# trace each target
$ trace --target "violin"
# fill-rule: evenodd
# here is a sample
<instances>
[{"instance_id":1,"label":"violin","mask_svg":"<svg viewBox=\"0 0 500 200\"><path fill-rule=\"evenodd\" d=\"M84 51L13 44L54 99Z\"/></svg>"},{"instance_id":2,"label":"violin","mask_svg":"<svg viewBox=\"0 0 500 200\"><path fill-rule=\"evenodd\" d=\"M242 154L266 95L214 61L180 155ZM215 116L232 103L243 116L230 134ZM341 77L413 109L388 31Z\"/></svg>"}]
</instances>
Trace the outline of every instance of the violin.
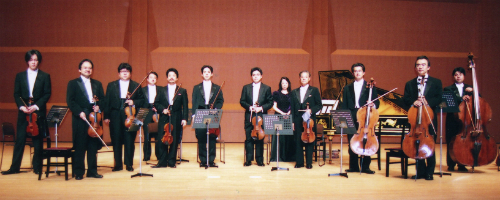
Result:
<instances>
[{"instance_id":1,"label":"violin","mask_svg":"<svg viewBox=\"0 0 500 200\"><path fill-rule=\"evenodd\" d=\"M174 127L171 122L171 109L170 112L168 114L169 118L169 122L164 125L164 135L162 139L161 140L164 144L168 145L172 144L173 140L173 137L172 132L174 128ZM181 87L182 83L181 85L180 83L174 94L174 96L172 102L175 102L175 98L178 96L176 95ZM167 108L168 111L171 107L171 105L170 104Z\"/></svg>"},{"instance_id":2,"label":"violin","mask_svg":"<svg viewBox=\"0 0 500 200\"><path fill-rule=\"evenodd\" d=\"M159 121L159 115L157 111L153 105L153 108L155 112L152 117L153 118L153 122L156 123L160 122Z\"/></svg>"},{"instance_id":3,"label":"violin","mask_svg":"<svg viewBox=\"0 0 500 200\"><path fill-rule=\"evenodd\" d=\"M26 133L30 136L34 137L39 135L39 128L37 123L38 117L38 116L35 112L31 112L33 113L27 115L26 118L28 125L26 128ZM30 97L28 103L30 105L26 105L23 100L23 102L27 108L31 106L33 103L33 98ZM21 100L23 99L20 96Z\"/></svg>"},{"instance_id":4,"label":"violin","mask_svg":"<svg viewBox=\"0 0 500 200\"><path fill-rule=\"evenodd\" d=\"M136 109L135 110L135 105L129 106L131 105L126 105L128 106L124 109L127 117L125 120L125 126L126 128L130 128L133 123L135 119ZM129 98L133 95L132 94L128 92L127 95L127 99L131 99Z\"/></svg>"},{"instance_id":5,"label":"violin","mask_svg":"<svg viewBox=\"0 0 500 200\"><path fill-rule=\"evenodd\" d=\"M377 137L375 133L375 126L378 122L379 116L378 110L370 106L366 106L366 108L359 109L357 113L357 117L359 125L357 133L353 135L350 144L351 150L355 153L362 156L369 156L373 155L378 152L379 147L379 143ZM368 102L371 102L372 93L375 82L372 77L370 82L366 85L369 89L369 97Z\"/></svg>"},{"instance_id":6,"label":"violin","mask_svg":"<svg viewBox=\"0 0 500 200\"><path fill-rule=\"evenodd\" d=\"M263 129L262 128L263 120L261 116L257 115L257 113L256 113L255 117L251 119L253 127L254 127L251 133L251 137L255 140L262 140L265 138L265 134ZM258 108L259 105L256 101L255 106L257 106Z\"/></svg>"},{"instance_id":7,"label":"violin","mask_svg":"<svg viewBox=\"0 0 500 200\"><path fill-rule=\"evenodd\" d=\"M307 143L311 143L315 141L316 137L314 132L312 129L314 126L314 121L310 119L306 120L308 121L303 121L303 126L304 130L302 133L301 138L302 142ZM309 110L309 102L307 102L306 105L306 110Z\"/></svg>"},{"instance_id":8,"label":"violin","mask_svg":"<svg viewBox=\"0 0 500 200\"><path fill-rule=\"evenodd\" d=\"M102 137L103 133L103 128L101 125L102 118L102 114L100 110L98 111L100 112L91 112L89 115L89 121L93 122L92 123L92 126L94 130L89 126L88 130L88 134L89 136L94 138L97 137ZM94 104L94 106L97 106L97 101L99 101L99 100L95 94L93 98ZM97 131L97 136L96 134ZM95 129L95 133L94 131Z\"/></svg>"},{"instance_id":9,"label":"violin","mask_svg":"<svg viewBox=\"0 0 500 200\"><path fill-rule=\"evenodd\" d=\"M409 133L405 134L402 145L403 152L410 158L419 159L424 159L429 157L433 155L435 143L434 138L430 133L428 127L432 122L434 115L432 110L425 100L424 96L420 96L423 103L422 106L418 107L413 106L409 109L408 114L408 121L410 122L411 128ZM423 78L420 84L424 86L426 79ZM419 87L419 94L421 93L421 89Z\"/></svg>"},{"instance_id":10,"label":"violin","mask_svg":"<svg viewBox=\"0 0 500 200\"><path fill-rule=\"evenodd\" d=\"M220 128L210 128L209 130L209 134L212 135L216 135L214 136L219 137L220 133ZM210 109L213 109L215 102L216 101L219 94L220 94L221 90L224 85L225 81L222 82L224 83L222 83L220 88L215 97L214 102L213 101L210 107Z\"/></svg>"},{"instance_id":11,"label":"violin","mask_svg":"<svg viewBox=\"0 0 500 200\"><path fill-rule=\"evenodd\" d=\"M458 115L463 124L463 127L461 131L451 142L449 147L450 151L450 155L453 160L463 165L472 166L472 170L476 166L486 165L494 161L497 156L497 147L496 143L486 128L487 123L491 122L492 114L492 110L489 104L483 99L479 97L478 86L476 75L475 66L472 53L468 55L469 61L469 67L472 71L473 85L474 90L473 93L472 98L466 101L462 101L459 107L460 111Z\"/></svg>"}]
</instances>

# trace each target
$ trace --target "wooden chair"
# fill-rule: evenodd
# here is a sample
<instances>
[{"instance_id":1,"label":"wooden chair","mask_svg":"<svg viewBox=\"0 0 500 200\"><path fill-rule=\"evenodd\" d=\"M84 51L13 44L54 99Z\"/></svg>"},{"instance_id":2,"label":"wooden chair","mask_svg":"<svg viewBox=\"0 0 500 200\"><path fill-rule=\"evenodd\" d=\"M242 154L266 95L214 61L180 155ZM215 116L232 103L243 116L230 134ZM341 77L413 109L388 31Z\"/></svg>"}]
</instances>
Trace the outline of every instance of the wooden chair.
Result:
<instances>
[{"instance_id":1,"label":"wooden chair","mask_svg":"<svg viewBox=\"0 0 500 200\"><path fill-rule=\"evenodd\" d=\"M47 158L47 164L45 165L41 165L39 171L40 171L39 175L38 180L42 180L41 179L43 168L43 166L46 166L46 177L48 177L49 173L53 173L50 169L51 166L64 166L65 170L63 171L58 171L58 173L63 172L65 172L65 180L68 180L68 165L72 164L73 163L68 161L69 158L73 159L74 151L75 150L71 147L51 147L53 148L49 148L43 149L41 159ZM51 158L53 158L54 157L62 157L64 158L64 162L57 162L55 163L51 162Z\"/></svg>"},{"instance_id":2,"label":"wooden chair","mask_svg":"<svg viewBox=\"0 0 500 200\"><path fill-rule=\"evenodd\" d=\"M313 154L314 154L315 161L319 163L318 164L320 167L326 164L326 144L324 131L324 127L321 125L317 125L316 130L316 137ZM323 158L323 164L320 163L322 162L318 162L318 156L319 152L322 152Z\"/></svg>"},{"instance_id":3,"label":"wooden chair","mask_svg":"<svg viewBox=\"0 0 500 200\"><path fill-rule=\"evenodd\" d=\"M396 147L394 148L385 148L386 152L386 177L389 177L389 165L392 164L400 164L403 177L407 180L408 174L408 166L411 165L416 165L414 164L408 164L408 159L409 159L404 152L403 153L402 147ZM406 125L408 124L404 124L402 129L401 138L401 145L406 131ZM392 162L390 160L391 156L393 158L400 158L400 161L396 161Z\"/></svg>"},{"instance_id":4,"label":"wooden chair","mask_svg":"<svg viewBox=\"0 0 500 200\"><path fill-rule=\"evenodd\" d=\"M3 162L3 160L5 148L6 143L12 143L9 145L14 146L15 142L15 131L14 126L12 123L8 122L4 122L3 124L2 122L2 145L2 153L0 161L0 169L1 169ZM30 152L30 157L29 155L30 161L30 167L28 168L20 168L23 169L27 169L31 170L32 168L32 156L34 153L33 148L34 150L33 142L32 144L31 138L27 137L27 140L25 144L27 146L29 146Z\"/></svg>"}]
</instances>

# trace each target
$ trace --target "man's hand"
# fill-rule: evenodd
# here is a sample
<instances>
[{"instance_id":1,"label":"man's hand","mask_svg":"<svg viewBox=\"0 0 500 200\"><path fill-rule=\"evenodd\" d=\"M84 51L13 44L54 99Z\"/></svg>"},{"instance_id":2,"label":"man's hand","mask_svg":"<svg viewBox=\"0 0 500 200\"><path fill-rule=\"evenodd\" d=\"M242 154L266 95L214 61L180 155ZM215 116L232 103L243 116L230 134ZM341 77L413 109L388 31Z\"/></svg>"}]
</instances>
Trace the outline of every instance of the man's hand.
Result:
<instances>
[{"instance_id":1,"label":"man's hand","mask_svg":"<svg viewBox=\"0 0 500 200\"><path fill-rule=\"evenodd\" d=\"M95 105L97 106L93 106L93 109L95 113L99 112L100 109L99 106Z\"/></svg>"},{"instance_id":2,"label":"man's hand","mask_svg":"<svg viewBox=\"0 0 500 200\"><path fill-rule=\"evenodd\" d=\"M104 122L107 124L109 124L110 120L109 119L105 119Z\"/></svg>"},{"instance_id":3,"label":"man's hand","mask_svg":"<svg viewBox=\"0 0 500 200\"><path fill-rule=\"evenodd\" d=\"M133 106L134 105L133 100L129 99L130 100L127 100L124 102L130 106Z\"/></svg>"},{"instance_id":4,"label":"man's hand","mask_svg":"<svg viewBox=\"0 0 500 200\"><path fill-rule=\"evenodd\" d=\"M183 127L187 125L187 121L186 120L182 120L181 123L181 124Z\"/></svg>"},{"instance_id":5,"label":"man's hand","mask_svg":"<svg viewBox=\"0 0 500 200\"><path fill-rule=\"evenodd\" d=\"M168 109L164 109L163 112L163 114L167 115L170 114L170 110Z\"/></svg>"},{"instance_id":6,"label":"man's hand","mask_svg":"<svg viewBox=\"0 0 500 200\"><path fill-rule=\"evenodd\" d=\"M84 112L81 112L79 115L82 120L86 120L86 116Z\"/></svg>"}]
</instances>

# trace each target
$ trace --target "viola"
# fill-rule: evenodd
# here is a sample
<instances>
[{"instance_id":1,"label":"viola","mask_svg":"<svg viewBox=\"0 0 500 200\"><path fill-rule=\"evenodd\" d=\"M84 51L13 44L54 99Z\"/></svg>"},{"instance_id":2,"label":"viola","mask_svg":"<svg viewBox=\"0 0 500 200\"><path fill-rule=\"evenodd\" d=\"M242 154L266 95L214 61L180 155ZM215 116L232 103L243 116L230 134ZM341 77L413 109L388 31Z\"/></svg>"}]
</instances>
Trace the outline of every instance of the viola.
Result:
<instances>
[{"instance_id":1,"label":"viola","mask_svg":"<svg viewBox=\"0 0 500 200\"><path fill-rule=\"evenodd\" d=\"M478 86L476 75L475 66L472 53L469 53L469 67L472 71L473 85L474 90L472 98L467 101L463 101L459 106L460 111L458 115L463 124L462 130L455 137L451 142L449 147L450 151L450 155L453 160L463 165L472 166L472 170L476 166L486 165L494 161L497 156L497 146L495 140L490 135L486 127L487 123L491 122L492 115L492 111L490 106L483 98L479 97Z\"/></svg>"},{"instance_id":2,"label":"viola","mask_svg":"<svg viewBox=\"0 0 500 200\"><path fill-rule=\"evenodd\" d=\"M218 128L210 128L209 130L209 134L212 135L216 135L214 136L219 137L220 133L220 127ZM219 94L220 94L221 90L224 85L225 81L222 82L224 83L222 83L220 88L215 97L214 102L213 101L210 107L210 109L213 109L215 102L216 101Z\"/></svg>"},{"instance_id":3,"label":"viola","mask_svg":"<svg viewBox=\"0 0 500 200\"><path fill-rule=\"evenodd\" d=\"M262 128L263 120L261 116L257 115L257 113L256 113L254 118L251 119L252 121L253 128L251 133L251 137L255 140L262 140L265 138L265 134L263 129ZM254 105L258 107L259 105L258 103L254 103L256 104Z\"/></svg>"},{"instance_id":4,"label":"viola","mask_svg":"<svg viewBox=\"0 0 500 200\"><path fill-rule=\"evenodd\" d=\"M125 120L125 126L126 128L130 128L133 123L135 119L136 109L135 110L135 105L129 106L131 105L126 105L128 106L124 109L125 111L126 116L127 116ZM130 99L131 95L132 96L128 91L127 98L128 99Z\"/></svg>"},{"instance_id":5,"label":"viola","mask_svg":"<svg viewBox=\"0 0 500 200\"><path fill-rule=\"evenodd\" d=\"M94 138L98 137L102 137L103 133L103 127L101 126L102 118L102 114L100 110L98 111L100 112L91 112L89 115L89 121L93 123L91 124L94 130L93 131L91 127L88 128L88 134L89 136ZM99 101L98 97L95 94L93 98L94 104L94 106L97 106L97 101ZM94 131L95 129L95 133Z\"/></svg>"},{"instance_id":6,"label":"viola","mask_svg":"<svg viewBox=\"0 0 500 200\"><path fill-rule=\"evenodd\" d=\"M303 127L304 131L302 133L301 138L302 142L307 143L311 143L315 141L316 137L314 132L312 129L314 126L314 121L310 119L306 120L308 121L303 121ZM309 110L309 102L307 102L306 105L306 110Z\"/></svg>"},{"instance_id":7,"label":"viola","mask_svg":"<svg viewBox=\"0 0 500 200\"><path fill-rule=\"evenodd\" d=\"M419 107L412 106L408 112L408 120L411 126L410 132L406 134L403 140L402 147L403 151L408 157L416 159L424 159L429 157L433 155L435 143L434 138L430 133L428 127L432 122L434 115L433 111L428 105L423 96L419 96L424 103ZM422 79L420 84L422 85L425 83L426 79ZM420 88L419 93L420 95Z\"/></svg>"},{"instance_id":8,"label":"viola","mask_svg":"<svg viewBox=\"0 0 500 200\"><path fill-rule=\"evenodd\" d=\"M377 137L375 133L375 126L378 122L379 116L378 110L370 106L366 106L366 108L359 109L357 113L357 117L359 125L357 133L353 135L350 144L351 150L355 153L362 156L369 156L373 155L378 152L379 147L379 143ZM371 102L372 93L375 82L372 77L370 82L366 85L369 89L369 97L368 102Z\"/></svg>"},{"instance_id":9,"label":"viola","mask_svg":"<svg viewBox=\"0 0 500 200\"><path fill-rule=\"evenodd\" d=\"M174 128L174 127L171 122L171 109L170 112L168 114L169 118L169 122L164 125L164 135L162 139L161 140L163 143L168 145L172 144L173 140L173 137L172 132ZM177 94L182 84L179 84L179 85L174 93L174 94ZM175 95L173 98L172 102L175 102L177 95ZM170 104L167 108L168 111L171 107L171 105Z\"/></svg>"},{"instance_id":10,"label":"viola","mask_svg":"<svg viewBox=\"0 0 500 200\"><path fill-rule=\"evenodd\" d=\"M34 137L39 135L39 128L37 123L38 117L36 113L35 112L31 112L33 113L27 115L26 118L28 125L26 128L26 133L30 136ZM28 105L25 104L25 105L27 108L31 106L33 103L33 98L29 98ZM24 101L22 102L24 103Z\"/></svg>"}]
</instances>

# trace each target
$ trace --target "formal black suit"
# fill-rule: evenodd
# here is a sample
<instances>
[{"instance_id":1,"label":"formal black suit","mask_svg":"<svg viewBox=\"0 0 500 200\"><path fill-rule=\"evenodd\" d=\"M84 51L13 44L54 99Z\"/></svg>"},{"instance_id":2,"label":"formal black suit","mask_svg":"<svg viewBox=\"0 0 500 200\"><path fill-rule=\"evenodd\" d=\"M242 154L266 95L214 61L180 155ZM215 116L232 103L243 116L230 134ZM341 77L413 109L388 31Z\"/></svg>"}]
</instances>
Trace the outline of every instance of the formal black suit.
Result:
<instances>
[{"instance_id":1,"label":"formal black suit","mask_svg":"<svg viewBox=\"0 0 500 200\"><path fill-rule=\"evenodd\" d=\"M321 97L318 88L309 85L303 98L303 102L301 104L300 88L294 89L291 93L291 112L294 123L294 131L296 146L296 153L295 151L296 159L296 166L304 166L304 156L303 147L305 147L306 161L306 165L312 165L312 155L315 142L311 143L306 143L302 142L301 137L303 130L304 132L303 124L303 120L302 115L306 112L298 110L303 110L307 109L306 104L309 103L309 107L311 110L311 115L310 120L313 120L314 126L312 130L316 133L316 114L322 107Z\"/></svg>"},{"instance_id":2,"label":"formal black suit","mask_svg":"<svg viewBox=\"0 0 500 200\"><path fill-rule=\"evenodd\" d=\"M41 154L43 146L43 138L49 135L46 119L46 104L51 95L51 82L50 75L38 69L38 71L32 93L34 104L38 106L39 110L35 112L38 116L39 135L32 138L34 147L33 164L33 168L37 173L42 164ZM26 129L28 123L26 119L26 114L18 109L25 105L23 101L27 104L30 96L27 70L16 74L14 89L14 97L18 110L16 142L14 148L12 162L10 169L12 171L19 171L21 164L25 146L27 134Z\"/></svg>"},{"instance_id":3,"label":"formal black suit","mask_svg":"<svg viewBox=\"0 0 500 200\"><path fill-rule=\"evenodd\" d=\"M85 154L87 151L87 163L88 167L87 174L89 176L93 176L97 175L97 159L96 155L98 150L103 146L99 138L88 136L88 130L89 126L85 121L80 118L80 113L84 112L89 121L89 115L93 110L93 105L89 100L89 95L86 90L84 83L81 77L80 77L69 81L67 89L67 97L66 99L69 109L73 112L72 119L73 147L75 150L73 165L73 169L76 176L83 176L85 173ZM100 110L104 110L103 107L105 98L102 83L94 79L90 79L92 94L96 96L100 100L95 103L100 107ZM102 126L102 121L100 125Z\"/></svg>"},{"instance_id":4,"label":"formal black suit","mask_svg":"<svg viewBox=\"0 0 500 200\"><path fill-rule=\"evenodd\" d=\"M173 167L176 163L177 149L179 140L181 136L181 132L183 128L181 124L182 120L188 120L188 98L187 94L186 89L176 86L176 90L178 90L174 97L172 106L170 106L171 118L169 122L169 115L163 114L163 110L168 108L170 104L169 101L169 89L166 85L157 95L155 99L155 106L161 114L160 115L159 127L158 134L156 140L156 144L159 148L159 158L157 166L165 167L166 165ZM171 123L173 126L172 137L173 135L173 140L172 144L168 145L164 144L161 140L165 134L164 127L165 123Z\"/></svg>"},{"instance_id":5,"label":"formal black suit","mask_svg":"<svg viewBox=\"0 0 500 200\"><path fill-rule=\"evenodd\" d=\"M211 104L213 104L213 109L221 109L224 102L223 93L221 90L217 97L217 94L221 87L217 85L212 82L210 92L209 98L208 105L205 104L206 99L205 98L205 93L203 85L203 82L194 86L192 96L192 106L193 114L196 114L196 109L210 109ZM207 142L207 138L206 135L207 129L196 129L195 131L198 141L198 145L199 157L202 164L206 163L207 159L207 150L206 146ZM209 135L209 162L212 163L214 162L216 155L215 145L216 143L216 135Z\"/></svg>"},{"instance_id":6,"label":"formal black suit","mask_svg":"<svg viewBox=\"0 0 500 200\"><path fill-rule=\"evenodd\" d=\"M150 125L158 125L153 122L153 115L155 114L153 110L152 111L152 106L155 104L149 104L149 88L150 87L146 86L142 88L142 89L145 99L143 108L149 108L149 112L147 116L145 117L143 122L144 138L144 147L143 145L144 160L150 160L150 159L152 152L151 145L151 141L152 135L150 135L149 128ZM159 153L159 148L156 144L155 147L155 155L158 159L159 158L158 151ZM157 86L156 87L156 95L163 90L163 87ZM153 101L154 103L154 98Z\"/></svg>"},{"instance_id":7,"label":"formal black suit","mask_svg":"<svg viewBox=\"0 0 500 200\"><path fill-rule=\"evenodd\" d=\"M351 116L355 124L356 130L360 126L357 117L357 113L360 108L356 108L354 82L344 87L343 93L343 98L341 103L340 108L345 109L349 109L351 112ZM349 151L348 149L349 157L349 169L353 171L360 171L358 159L358 155L351 150L350 146L350 142L354 134L348 134ZM367 82L363 80L363 84L361 90L358 103L359 106L362 106L366 104L369 98L369 94L370 90L367 87ZM371 157L367 156L366 155L361 166L362 170L368 170L371 162ZM372 91L371 99L377 98L377 92L375 88ZM377 109L379 106L379 102L378 100L374 102Z\"/></svg>"},{"instance_id":8,"label":"formal black suit","mask_svg":"<svg viewBox=\"0 0 500 200\"><path fill-rule=\"evenodd\" d=\"M123 169L123 163L127 166L132 167L135 148L135 144L134 144L137 132L128 132L128 130L124 124L126 117L124 109L124 103L125 99L121 99L120 88L120 80L112 81L107 85L106 96L106 102L104 115L104 119L110 119L110 124L109 124L111 140L113 145L114 158L115 164L115 169ZM142 90L138 89L130 98L133 101L137 114L139 110L144 104L144 98ZM141 87L137 82L130 80L127 92L132 93L137 87ZM123 143L125 147L124 154L124 162L122 162L122 155Z\"/></svg>"},{"instance_id":9,"label":"formal black suit","mask_svg":"<svg viewBox=\"0 0 500 200\"><path fill-rule=\"evenodd\" d=\"M442 82L438 79L429 76L424 90L424 95L426 100L431 108L435 113L436 109L442 100ZM414 102L418 99L418 89L417 78L414 78L406 83L404 93L403 100L405 104L408 108L412 106ZM417 172L418 176L422 177L427 176L432 176L434 172L436 163L435 153L427 159L427 167L423 159L421 160L417 160ZM431 125L429 125L428 129L430 133L434 135L434 139L437 137ZM437 126L437 117L434 117L433 124Z\"/></svg>"},{"instance_id":10,"label":"formal black suit","mask_svg":"<svg viewBox=\"0 0 500 200\"><path fill-rule=\"evenodd\" d=\"M254 157L254 144L255 146L255 160L259 163L263 163L263 140L254 140L251 136L251 132L253 128L252 123L250 120L250 112L249 108L254 105L253 98L253 87L252 83L244 86L242 90L240 101L240 105L245 109L245 123L244 127L246 136L245 144L246 154L246 161L249 162L253 161ZM263 108L262 112L258 113L259 117L263 115L268 113L267 112L273 105L273 101L271 93L271 88L261 82L259 92L257 103ZM253 113L252 117L256 115Z\"/></svg>"},{"instance_id":11,"label":"formal black suit","mask_svg":"<svg viewBox=\"0 0 500 200\"><path fill-rule=\"evenodd\" d=\"M463 127L462 121L459 119L457 113L447 113L446 120L446 137L447 147L450 147L450 143ZM465 89L473 86L466 84L464 84L464 86L462 90L462 96L460 96L460 93L455 83L445 88L444 87L444 91L449 91L453 92L456 105L460 105L461 104L463 95L467 95L467 92L465 92ZM451 159L450 154L450 150L452 149L448 149L447 154L447 166L450 167L454 168L457 163ZM464 165L457 164L459 165L457 166L461 166L463 167Z\"/></svg>"}]
</instances>

